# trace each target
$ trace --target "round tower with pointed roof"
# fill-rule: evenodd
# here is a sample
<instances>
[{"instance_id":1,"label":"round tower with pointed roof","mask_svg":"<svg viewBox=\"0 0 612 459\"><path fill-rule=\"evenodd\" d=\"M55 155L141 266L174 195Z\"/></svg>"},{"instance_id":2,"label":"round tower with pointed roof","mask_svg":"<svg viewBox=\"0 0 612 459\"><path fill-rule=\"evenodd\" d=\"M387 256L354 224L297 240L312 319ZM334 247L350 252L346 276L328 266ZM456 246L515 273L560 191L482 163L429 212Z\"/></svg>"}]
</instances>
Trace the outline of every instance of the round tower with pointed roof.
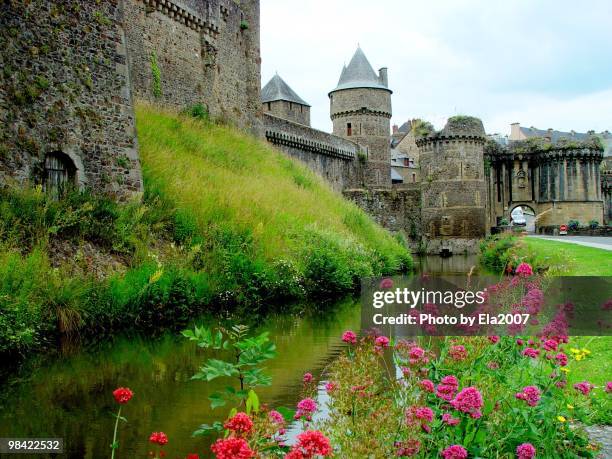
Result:
<instances>
[{"instance_id":1,"label":"round tower with pointed roof","mask_svg":"<svg viewBox=\"0 0 612 459\"><path fill-rule=\"evenodd\" d=\"M391 185L390 152L390 139L391 97L392 91L388 88L387 69L382 67L377 75L362 50L358 47L349 64L343 67L337 87L329 93L330 103L330 114L333 124L333 134L352 140L363 147L367 156L367 164L365 178L366 185L381 187Z\"/></svg>"}]
</instances>

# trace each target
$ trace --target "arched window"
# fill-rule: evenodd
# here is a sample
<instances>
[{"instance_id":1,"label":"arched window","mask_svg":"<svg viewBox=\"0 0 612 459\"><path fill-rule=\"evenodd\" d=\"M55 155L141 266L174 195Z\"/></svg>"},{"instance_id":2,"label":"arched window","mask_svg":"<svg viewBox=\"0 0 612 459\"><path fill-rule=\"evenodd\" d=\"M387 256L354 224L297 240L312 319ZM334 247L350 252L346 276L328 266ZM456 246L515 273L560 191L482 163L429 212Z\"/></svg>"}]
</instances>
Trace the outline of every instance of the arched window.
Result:
<instances>
[{"instance_id":1,"label":"arched window","mask_svg":"<svg viewBox=\"0 0 612 459\"><path fill-rule=\"evenodd\" d=\"M54 193L59 193L69 188L76 186L76 167L68 155L61 152L53 152L45 156L43 184L45 190Z\"/></svg>"}]
</instances>

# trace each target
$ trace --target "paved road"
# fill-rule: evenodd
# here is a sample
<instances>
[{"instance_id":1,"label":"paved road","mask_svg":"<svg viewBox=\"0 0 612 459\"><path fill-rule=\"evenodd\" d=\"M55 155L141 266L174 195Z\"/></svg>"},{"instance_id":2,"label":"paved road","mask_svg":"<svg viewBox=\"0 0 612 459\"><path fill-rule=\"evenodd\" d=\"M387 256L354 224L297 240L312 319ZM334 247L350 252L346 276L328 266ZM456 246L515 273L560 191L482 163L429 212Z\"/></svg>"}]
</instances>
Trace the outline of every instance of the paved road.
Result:
<instances>
[{"instance_id":1,"label":"paved road","mask_svg":"<svg viewBox=\"0 0 612 459\"><path fill-rule=\"evenodd\" d=\"M532 235L528 236L530 237L537 238L576 244L586 246L612 251L612 237L586 236L554 236Z\"/></svg>"}]
</instances>

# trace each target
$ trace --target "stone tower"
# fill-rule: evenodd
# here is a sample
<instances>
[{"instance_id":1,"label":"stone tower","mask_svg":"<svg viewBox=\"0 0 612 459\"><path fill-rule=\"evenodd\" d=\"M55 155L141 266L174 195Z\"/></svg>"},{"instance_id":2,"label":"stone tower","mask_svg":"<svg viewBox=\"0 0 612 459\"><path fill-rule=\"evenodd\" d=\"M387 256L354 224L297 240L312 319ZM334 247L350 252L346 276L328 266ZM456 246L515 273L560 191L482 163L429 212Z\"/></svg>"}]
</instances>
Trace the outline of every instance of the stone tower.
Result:
<instances>
[{"instance_id":1,"label":"stone tower","mask_svg":"<svg viewBox=\"0 0 612 459\"><path fill-rule=\"evenodd\" d=\"M262 88L261 98L263 106L263 112L288 120L296 122L310 127L310 105L297 95L287 83L276 73L275 76Z\"/></svg>"},{"instance_id":2,"label":"stone tower","mask_svg":"<svg viewBox=\"0 0 612 459\"><path fill-rule=\"evenodd\" d=\"M484 153L485 133L481 119L463 116L450 117L443 130L416 141L420 151L421 178L422 184L422 222L423 232L428 244L428 253L474 253L478 245L478 240L486 235L486 187L484 167Z\"/></svg>"},{"instance_id":3,"label":"stone tower","mask_svg":"<svg viewBox=\"0 0 612 459\"><path fill-rule=\"evenodd\" d=\"M365 175L365 185L377 187L391 187L390 170L390 137L391 99L392 91L388 88L387 69L381 68L377 76L362 50L358 47L348 66L343 68L336 88L329 93L330 103L330 114L333 124L333 134L354 141L363 147L367 156Z\"/></svg>"}]
</instances>

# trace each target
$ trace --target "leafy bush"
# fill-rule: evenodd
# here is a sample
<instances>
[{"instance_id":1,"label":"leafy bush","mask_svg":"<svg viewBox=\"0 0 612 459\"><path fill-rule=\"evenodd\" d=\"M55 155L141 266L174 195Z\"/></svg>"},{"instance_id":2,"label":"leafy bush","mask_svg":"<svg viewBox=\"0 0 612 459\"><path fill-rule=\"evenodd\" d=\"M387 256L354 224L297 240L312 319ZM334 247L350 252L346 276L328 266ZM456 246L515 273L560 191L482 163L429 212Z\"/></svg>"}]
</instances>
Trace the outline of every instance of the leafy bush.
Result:
<instances>
[{"instance_id":1,"label":"leafy bush","mask_svg":"<svg viewBox=\"0 0 612 459\"><path fill-rule=\"evenodd\" d=\"M589 228L593 230L597 229L599 227L599 223L598 221L593 219L589 221Z\"/></svg>"},{"instance_id":2,"label":"leafy bush","mask_svg":"<svg viewBox=\"0 0 612 459\"><path fill-rule=\"evenodd\" d=\"M480 263L488 269L497 273L504 272L510 260L510 254L509 250L514 246L516 240L515 237L507 235L495 235L489 237L482 242L480 248Z\"/></svg>"},{"instance_id":3,"label":"leafy bush","mask_svg":"<svg viewBox=\"0 0 612 459\"><path fill-rule=\"evenodd\" d=\"M580 225L579 221L577 220L569 220L568 225L568 229L573 231L579 229Z\"/></svg>"}]
</instances>

